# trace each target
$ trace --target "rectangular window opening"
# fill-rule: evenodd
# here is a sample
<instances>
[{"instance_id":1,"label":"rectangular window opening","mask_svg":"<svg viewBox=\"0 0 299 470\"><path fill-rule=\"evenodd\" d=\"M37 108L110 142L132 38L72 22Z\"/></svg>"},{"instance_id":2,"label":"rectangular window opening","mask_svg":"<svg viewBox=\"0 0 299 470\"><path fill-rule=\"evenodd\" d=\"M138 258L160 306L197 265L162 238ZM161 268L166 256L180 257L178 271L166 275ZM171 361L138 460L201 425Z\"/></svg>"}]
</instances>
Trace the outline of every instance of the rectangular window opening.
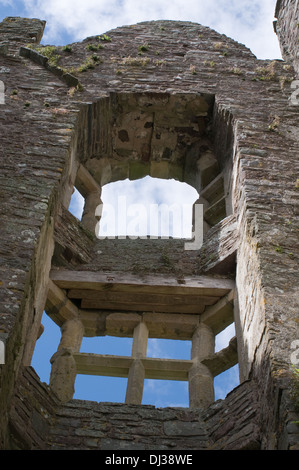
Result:
<instances>
[{"instance_id":1,"label":"rectangular window opening","mask_svg":"<svg viewBox=\"0 0 299 470\"><path fill-rule=\"evenodd\" d=\"M144 384L142 404L145 405L152 405L157 408L174 407L178 407L189 408L189 401L188 382L186 381L163 380L153 379L145 379Z\"/></svg>"},{"instance_id":2,"label":"rectangular window opening","mask_svg":"<svg viewBox=\"0 0 299 470\"><path fill-rule=\"evenodd\" d=\"M147 353L147 357L156 358L167 359L190 360L191 356L191 341L185 340L162 339L160 338L149 338L148 342Z\"/></svg>"},{"instance_id":3,"label":"rectangular window opening","mask_svg":"<svg viewBox=\"0 0 299 470\"><path fill-rule=\"evenodd\" d=\"M75 399L82 400L95 401L99 403L107 402L114 403L124 403L126 394L127 382L128 378L90 375L77 374L75 382L75 392L73 398Z\"/></svg>"},{"instance_id":4,"label":"rectangular window opening","mask_svg":"<svg viewBox=\"0 0 299 470\"><path fill-rule=\"evenodd\" d=\"M215 377L214 381L215 401L219 399L225 399L228 393L232 391L236 387L240 384L239 377L239 366L237 363L236 365Z\"/></svg>"},{"instance_id":5,"label":"rectangular window opening","mask_svg":"<svg viewBox=\"0 0 299 470\"><path fill-rule=\"evenodd\" d=\"M85 201L84 197L80 194L78 190L74 187L74 191L71 197L70 203L68 209L69 212L73 215L79 220L81 221L83 214L84 207Z\"/></svg>"},{"instance_id":6,"label":"rectangular window opening","mask_svg":"<svg viewBox=\"0 0 299 470\"><path fill-rule=\"evenodd\" d=\"M124 337L102 336L95 337L84 337L82 341L81 346L80 353L88 353L109 355L120 356L131 356L132 348L133 338Z\"/></svg>"}]
</instances>

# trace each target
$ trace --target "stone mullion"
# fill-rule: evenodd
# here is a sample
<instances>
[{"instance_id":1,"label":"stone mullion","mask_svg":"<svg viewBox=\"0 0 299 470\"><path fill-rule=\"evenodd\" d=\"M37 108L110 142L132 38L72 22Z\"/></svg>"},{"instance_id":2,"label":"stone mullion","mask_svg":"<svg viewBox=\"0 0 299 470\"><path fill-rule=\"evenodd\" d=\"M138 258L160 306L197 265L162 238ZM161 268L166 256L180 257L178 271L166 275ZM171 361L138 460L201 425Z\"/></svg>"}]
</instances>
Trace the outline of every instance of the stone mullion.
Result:
<instances>
[{"instance_id":1,"label":"stone mullion","mask_svg":"<svg viewBox=\"0 0 299 470\"><path fill-rule=\"evenodd\" d=\"M126 397L125 402L128 404L141 404L142 400L143 390L145 375L145 371L142 359L146 357L147 346L148 336L148 329L145 323L141 322L134 330L133 340L132 355L133 361L129 371L128 378Z\"/></svg>"},{"instance_id":2,"label":"stone mullion","mask_svg":"<svg viewBox=\"0 0 299 470\"><path fill-rule=\"evenodd\" d=\"M50 361L52 365L50 379L50 388L62 402L67 402L73 398L75 381L77 373L76 363L73 354L79 352L84 332L84 328L82 322L76 318L75 319L71 319L63 323L61 330L61 340L56 353L52 357Z\"/></svg>"},{"instance_id":3,"label":"stone mullion","mask_svg":"<svg viewBox=\"0 0 299 470\"><path fill-rule=\"evenodd\" d=\"M210 355L214 353L215 341L214 334L210 327L201 322L192 336L191 359L193 363L188 375L189 385L189 404L190 408L207 408L214 400L214 394L213 375L206 365L201 362Z\"/></svg>"},{"instance_id":4,"label":"stone mullion","mask_svg":"<svg viewBox=\"0 0 299 470\"><path fill-rule=\"evenodd\" d=\"M90 232L94 233L100 219L100 215L99 215L98 211L96 212L97 207L102 205L102 201L100 195L100 191L94 192L88 194L85 198L85 203L81 222Z\"/></svg>"}]
</instances>

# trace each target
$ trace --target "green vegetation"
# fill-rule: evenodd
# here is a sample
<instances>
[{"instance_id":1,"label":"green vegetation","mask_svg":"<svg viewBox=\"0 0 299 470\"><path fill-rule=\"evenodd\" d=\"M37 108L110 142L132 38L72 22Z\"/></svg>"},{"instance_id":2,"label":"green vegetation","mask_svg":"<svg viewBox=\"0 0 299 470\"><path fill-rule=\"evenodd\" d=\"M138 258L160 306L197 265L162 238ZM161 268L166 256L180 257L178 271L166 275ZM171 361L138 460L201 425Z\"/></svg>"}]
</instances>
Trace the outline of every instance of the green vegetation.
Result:
<instances>
[{"instance_id":1,"label":"green vegetation","mask_svg":"<svg viewBox=\"0 0 299 470\"><path fill-rule=\"evenodd\" d=\"M147 65L150 61L150 58L130 57L131 56L121 59L121 63L122 65L137 66L143 66Z\"/></svg>"},{"instance_id":2,"label":"green vegetation","mask_svg":"<svg viewBox=\"0 0 299 470\"><path fill-rule=\"evenodd\" d=\"M94 69L95 67L95 61L90 57L81 65L78 68L73 70L73 73L79 72L80 73L88 71L86 70Z\"/></svg>"},{"instance_id":3,"label":"green vegetation","mask_svg":"<svg viewBox=\"0 0 299 470\"><path fill-rule=\"evenodd\" d=\"M212 68L215 67L215 62L213 61L207 61L207 59L204 63L205 66L212 67Z\"/></svg>"},{"instance_id":4,"label":"green vegetation","mask_svg":"<svg viewBox=\"0 0 299 470\"><path fill-rule=\"evenodd\" d=\"M241 75L242 73L241 69L236 67L232 69L232 73L236 75Z\"/></svg>"},{"instance_id":5,"label":"green vegetation","mask_svg":"<svg viewBox=\"0 0 299 470\"><path fill-rule=\"evenodd\" d=\"M278 116L274 116L271 122L268 127L268 130L273 132L276 131L279 126L280 122L280 118Z\"/></svg>"},{"instance_id":6,"label":"green vegetation","mask_svg":"<svg viewBox=\"0 0 299 470\"><path fill-rule=\"evenodd\" d=\"M139 54L140 54L149 50L149 45L147 44L142 44L144 45L140 45L138 48L138 50Z\"/></svg>"},{"instance_id":7,"label":"green vegetation","mask_svg":"<svg viewBox=\"0 0 299 470\"><path fill-rule=\"evenodd\" d=\"M190 73L194 75L197 73L196 70L196 69L194 65L190 65Z\"/></svg>"},{"instance_id":8,"label":"green vegetation","mask_svg":"<svg viewBox=\"0 0 299 470\"><path fill-rule=\"evenodd\" d=\"M65 52L70 53L72 52L72 47L68 45L64 46L62 50Z\"/></svg>"},{"instance_id":9,"label":"green vegetation","mask_svg":"<svg viewBox=\"0 0 299 470\"><path fill-rule=\"evenodd\" d=\"M104 34L102 35L101 35L97 38L99 38L99 40L106 42L110 42L112 41L110 37L108 35Z\"/></svg>"},{"instance_id":10,"label":"green vegetation","mask_svg":"<svg viewBox=\"0 0 299 470\"><path fill-rule=\"evenodd\" d=\"M86 49L90 51L94 51L94 52L104 48L105 47L101 44L95 44L93 43L88 45L87 44Z\"/></svg>"},{"instance_id":11,"label":"green vegetation","mask_svg":"<svg viewBox=\"0 0 299 470\"><path fill-rule=\"evenodd\" d=\"M61 56L58 52L56 46L39 46L33 49L35 49L35 50L45 57L47 57L49 65L57 67L61 58Z\"/></svg>"},{"instance_id":12,"label":"green vegetation","mask_svg":"<svg viewBox=\"0 0 299 470\"><path fill-rule=\"evenodd\" d=\"M276 80L276 70L275 72L276 65L276 61L272 61L267 65L263 67L257 67L255 71L255 72L257 75L257 79L262 81L267 80Z\"/></svg>"}]
</instances>

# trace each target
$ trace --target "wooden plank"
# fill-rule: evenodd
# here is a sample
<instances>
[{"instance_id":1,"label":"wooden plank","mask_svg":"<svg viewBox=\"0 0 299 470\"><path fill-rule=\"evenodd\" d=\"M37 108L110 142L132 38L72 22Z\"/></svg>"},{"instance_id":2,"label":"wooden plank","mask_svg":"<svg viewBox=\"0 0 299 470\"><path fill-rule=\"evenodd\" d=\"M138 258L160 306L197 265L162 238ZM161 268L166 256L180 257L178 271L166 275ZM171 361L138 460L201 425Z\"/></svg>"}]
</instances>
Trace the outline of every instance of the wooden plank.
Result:
<instances>
[{"instance_id":1,"label":"wooden plank","mask_svg":"<svg viewBox=\"0 0 299 470\"><path fill-rule=\"evenodd\" d=\"M68 298L73 299L78 299L101 302L102 301L107 301L129 303L146 303L150 305L154 304L167 305L181 305L192 304L196 305L198 303L206 305L214 305L220 297L211 297L195 295L163 294L153 294L134 292L136 293L129 293L113 291L102 291L72 289L68 291Z\"/></svg>"},{"instance_id":2,"label":"wooden plank","mask_svg":"<svg viewBox=\"0 0 299 470\"><path fill-rule=\"evenodd\" d=\"M224 296L235 287L234 281L230 279L217 278L212 276L198 276L186 277L183 279L178 279L160 275L154 275L140 276L127 273L103 272L73 271L62 269L57 270L53 269L50 274L51 279L62 289L114 290L128 292L135 292L138 287L138 292L180 294L189 294L211 296Z\"/></svg>"},{"instance_id":3,"label":"wooden plank","mask_svg":"<svg viewBox=\"0 0 299 470\"><path fill-rule=\"evenodd\" d=\"M195 314L199 314L203 313L205 309L205 305L200 304L190 305L191 304L183 305L168 305L164 304L162 305L158 304L136 303L128 303L113 301L115 302L102 301L100 302L92 300L87 300L83 299L81 302L81 308L84 309L110 310L125 311L153 312L170 313L180 313Z\"/></svg>"}]
</instances>

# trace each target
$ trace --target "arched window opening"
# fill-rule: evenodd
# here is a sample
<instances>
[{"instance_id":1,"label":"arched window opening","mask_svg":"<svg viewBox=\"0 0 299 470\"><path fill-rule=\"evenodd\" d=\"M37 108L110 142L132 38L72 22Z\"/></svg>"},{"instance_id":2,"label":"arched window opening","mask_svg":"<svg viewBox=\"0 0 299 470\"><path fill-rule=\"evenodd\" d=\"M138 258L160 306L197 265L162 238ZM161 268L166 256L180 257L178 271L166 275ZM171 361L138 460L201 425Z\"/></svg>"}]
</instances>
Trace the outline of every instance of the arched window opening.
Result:
<instances>
[{"instance_id":1,"label":"arched window opening","mask_svg":"<svg viewBox=\"0 0 299 470\"><path fill-rule=\"evenodd\" d=\"M167 238L192 238L192 210L194 202L198 199L198 192L188 184L173 180L164 180L147 176L142 179L133 181L127 180L108 184L103 187L102 192L103 209L100 223L99 238L114 237L132 237L140 238L144 237Z\"/></svg>"},{"instance_id":2,"label":"arched window opening","mask_svg":"<svg viewBox=\"0 0 299 470\"><path fill-rule=\"evenodd\" d=\"M185 253L177 266L166 267L166 257L161 247L181 247L181 241L159 242L153 248L153 262L148 266L135 266L135 258L140 260L144 249L144 265L148 254L142 243L100 241L106 238L149 238L191 239L194 226L193 214L195 202L203 205L204 234L231 212L230 203L231 195L229 167L218 159L208 128L213 122L213 101L200 95L184 97L163 95L155 97L141 95L132 96L133 102L129 104L127 95L115 97L110 103L113 119L103 135L98 136L101 110L95 107L94 120L87 125L94 130L94 140L84 154L84 163L73 169L64 205L82 224L82 233L95 232L99 240L95 240L89 254L74 267L68 269L69 258L63 265L64 269L52 270L46 311L61 328L61 337L58 349L53 347L50 387L63 402L73 398L134 404L154 404L158 406L189 406L193 408L205 408L237 385L235 343L226 344L234 334L232 329L218 334L222 327L233 321L234 285L230 278L225 279L201 275L202 271L194 269L197 253L192 257ZM179 121L177 110L178 104L182 109ZM168 394L167 400L161 399L164 392ZM63 223L59 227L63 239ZM170 344L174 345L175 356L171 350ZM122 106L116 106L119 99ZM111 394L117 389L118 395ZM124 261L120 269L119 261Z\"/></svg>"}]
</instances>

